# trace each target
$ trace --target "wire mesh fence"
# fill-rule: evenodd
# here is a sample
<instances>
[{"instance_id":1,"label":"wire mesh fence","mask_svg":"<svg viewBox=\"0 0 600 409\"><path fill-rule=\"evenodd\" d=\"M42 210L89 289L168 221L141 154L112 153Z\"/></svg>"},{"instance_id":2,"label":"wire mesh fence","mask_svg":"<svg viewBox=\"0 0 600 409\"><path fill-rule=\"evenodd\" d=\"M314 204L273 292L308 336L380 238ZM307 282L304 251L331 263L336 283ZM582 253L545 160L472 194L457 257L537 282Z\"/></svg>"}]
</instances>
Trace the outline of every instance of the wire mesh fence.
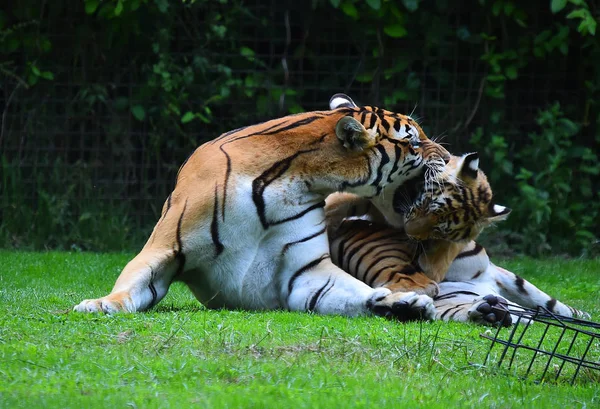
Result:
<instances>
[{"instance_id":1,"label":"wire mesh fence","mask_svg":"<svg viewBox=\"0 0 600 409\"><path fill-rule=\"evenodd\" d=\"M509 308L510 312L518 318L510 330L499 328L493 335L481 334L483 338L491 340L490 347L483 364L490 362L493 351L499 356L495 365L524 378L531 377L537 382L567 382L571 384L590 382L600 383L600 323L574 318L556 315L544 308L540 307L534 310L519 308Z\"/></svg>"},{"instance_id":2,"label":"wire mesh fence","mask_svg":"<svg viewBox=\"0 0 600 409\"><path fill-rule=\"evenodd\" d=\"M381 106L398 112L411 113L420 120L429 136L444 136L454 152L468 149L469 136L475 128L487 124L493 106L483 103L488 68L481 58L481 44L452 41L429 44L426 32L436 27L424 27L422 40L397 39L386 42L362 35L349 29L347 17L340 13L324 13L307 2L255 1L243 2L248 17L235 22L240 45L232 49L202 46L190 32L212 23L209 16L222 5L210 2L200 11L178 10L168 40L168 51L162 54L131 45L126 55L111 55L110 51L97 49L103 34L90 20L89 40L76 50L68 49L69 41L77 34L77 20L88 18L79 4L64 10L64 16L50 24L42 20L38 28L47 34L56 48L65 47L61 55L47 68L55 73L55 80L41 87L26 89L9 77L1 77L4 96L0 149L5 162L3 192L5 207L39 209L46 206L52 214L60 212L60 201L76 202L75 218L87 220L119 207L129 217L125 223L135 229L147 229L156 219L164 200L172 187L178 166L196 146L226 130L296 111L326 109L330 95L339 92L349 93L358 103ZM223 97L211 113L210 120L187 125L172 123L147 107L155 96L143 97L149 70L157 70L165 55L177 62L199 58L211 62L205 68L205 78L222 74L223 66L228 68L231 81L238 81L247 92ZM582 95L568 83L580 56L575 49L567 61L557 61L553 70L544 70L545 61L538 61L520 69L518 80L507 84L505 97L494 100L494 106L501 105L511 129L526 133L533 125L538 109L549 101L558 100L579 105ZM456 7L438 16L450 30L457 31L483 24L468 2L456 2ZM203 81L198 76L186 87L184 100L191 106L202 106L204 98L212 92L210 80ZM413 58L405 67L398 59L399 50ZM131 108L146 105L146 114L141 119ZM541 22L553 17L541 10L537 19ZM240 50L252 50L249 64ZM532 34L539 28L534 20L529 29ZM127 107L119 106L126 99Z\"/></svg>"}]
</instances>

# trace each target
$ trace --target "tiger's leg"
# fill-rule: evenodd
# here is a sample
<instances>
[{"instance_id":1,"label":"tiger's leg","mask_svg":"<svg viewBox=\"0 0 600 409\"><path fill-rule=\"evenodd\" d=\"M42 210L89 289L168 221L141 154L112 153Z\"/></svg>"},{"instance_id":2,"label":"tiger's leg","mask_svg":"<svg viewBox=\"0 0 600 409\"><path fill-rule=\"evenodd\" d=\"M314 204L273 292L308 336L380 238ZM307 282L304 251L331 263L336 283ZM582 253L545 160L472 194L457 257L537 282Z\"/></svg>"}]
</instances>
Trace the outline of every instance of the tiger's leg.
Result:
<instances>
[{"instance_id":1,"label":"tiger's leg","mask_svg":"<svg viewBox=\"0 0 600 409\"><path fill-rule=\"evenodd\" d=\"M484 325L496 325L509 326L513 322L513 318L507 309L508 303L505 299L499 296L497 289L484 283L466 282L443 282L439 284L440 292L438 296L434 298L434 303L436 310L436 320L466 322L471 322Z\"/></svg>"},{"instance_id":2,"label":"tiger's leg","mask_svg":"<svg viewBox=\"0 0 600 409\"><path fill-rule=\"evenodd\" d=\"M329 258L322 258L319 263L309 270L304 271L300 274L295 274L289 282L287 305L290 310L303 311L312 311L322 314L336 314L350 316L373 314L397 319L401 321L420 318L427 319L433 319L435 312L429 297L414 293L392 294L388 288L372 288L343 271L333 264Z\"/></svg>"},{"instance_id":3,"label":"tiger's leg","mask_svg":"<svg viewBox=\"0 0 600 409\"><path fill-rule=\"evenodd\" d=\"M181 232L183 215L186 210L187 201L183 206L175 205L163 208L163 215L155 227L153 232L148 241L140 253L126 265L116 282L110 294L97 299L86 299L74 307L74 311L85 312L101 312L108 313L144 311L157 304L167 293L169 287L177 271L183 268L185 260L181 243Z\"/></svg>"},{"instance_id":4,"label":"tiger's leg","mask_svg":"<svg viewBox=\"0 0 600 409\"><path fill-rule=\"evenodd\" d=\"M326 198L325 214L326 218L326 223L329 232L335 232L342 223L345 218L356 216L366 216L370 219L376 222L385 223L385 219L372 203L368 199L349 193L337 192L330 195Z\"/></svg>"},{"instance_id":5,"label":"tiger's leg","mask_svg":"<svg viewBox=\"0 0 600 409\"><path fill-rule=\"evenodd\" d=\"M578 310L559 301L545 293L529 282L507 270L490 263L490 268L499 289L500 294L524 307L534 309L539 307L543 307L556 314L562 315L567 317L590 318L590 314L586 312Z\"/></svg>"},{"instance_id":6,"label":"tiger's leg","mask_svg":"<svg viewBox=\"0 0 600 409\"><path fill-rule=\"evenodd\" d=\"M419 294L423 294L433 298L437 296L439 292L439 285L410 264L402 267L393 267L384 269L378 277L367 284L375 288L382 287L388 288L393 292L407 292L411 291Z\"/></svg>"}]
</instances>

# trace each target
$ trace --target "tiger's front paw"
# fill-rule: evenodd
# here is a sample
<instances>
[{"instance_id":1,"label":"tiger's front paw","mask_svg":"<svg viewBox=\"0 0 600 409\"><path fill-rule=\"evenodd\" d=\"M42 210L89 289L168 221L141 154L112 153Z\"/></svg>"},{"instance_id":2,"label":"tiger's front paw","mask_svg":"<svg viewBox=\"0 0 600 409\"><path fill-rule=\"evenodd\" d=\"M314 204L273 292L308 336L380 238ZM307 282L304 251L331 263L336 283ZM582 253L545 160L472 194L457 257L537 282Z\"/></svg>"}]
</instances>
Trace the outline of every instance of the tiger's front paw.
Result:
<instances>
[{"instance_id":1,"label":"tiger's front paw","mask_svg":"<svg viewBox=\"0 0 600 409\"><path fill-rule=\"evenodd\" d=\"M512 323L512 317L508 310L508 306L507 302L504 298L491 294L489 294L476 300L473 306L468 310L468 317L470 321L480 324L496 326L510 326Z\"/></svg>"},{"instance_id":2,"label":"tiger's front paw","mask_svg":"<svg viewBox=\"0 0 600 409\"><path fill-rule=\"evenodd\" d=\"M135 312L136 310L134 303L128 293L122 292L111 294L98 299L89 299L83 301L74 307L74 311L89 313L94 313L98 312L103 313L110 314L122 312Z\"/></svg>"},{"instance_id":3,"label":"tiger's front paw","mask_svg":"<svg viewBox=\"0 0 600 409\"><path fill-rule=\"evenodd\" d=\"M420 295L414 292L396 292L388 295L372 303L369 307L373 314L384 317L401 321L424 320L433 320L436 313L432 298L426 295Z\"/></svg>"}]
</instances>

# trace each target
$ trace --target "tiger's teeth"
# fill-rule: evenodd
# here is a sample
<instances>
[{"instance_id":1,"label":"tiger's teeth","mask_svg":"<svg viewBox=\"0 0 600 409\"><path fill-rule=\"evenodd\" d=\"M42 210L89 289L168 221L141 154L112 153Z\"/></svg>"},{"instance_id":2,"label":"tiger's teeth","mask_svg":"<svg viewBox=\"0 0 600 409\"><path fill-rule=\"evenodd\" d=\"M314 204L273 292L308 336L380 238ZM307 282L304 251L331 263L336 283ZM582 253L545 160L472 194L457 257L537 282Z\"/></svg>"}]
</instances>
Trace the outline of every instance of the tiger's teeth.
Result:
<instances>
[{"instance_id":1,"label":"tiger's teeth","mask_svg":"<svg viewBox=\"0 0 600 409\"><path fill-rule=\"evenodd\" d=\"M506 207L499 205L494 205L494 207L493 208L495 213L502 213L506 208Z\"/></svg>"}]
</instances>

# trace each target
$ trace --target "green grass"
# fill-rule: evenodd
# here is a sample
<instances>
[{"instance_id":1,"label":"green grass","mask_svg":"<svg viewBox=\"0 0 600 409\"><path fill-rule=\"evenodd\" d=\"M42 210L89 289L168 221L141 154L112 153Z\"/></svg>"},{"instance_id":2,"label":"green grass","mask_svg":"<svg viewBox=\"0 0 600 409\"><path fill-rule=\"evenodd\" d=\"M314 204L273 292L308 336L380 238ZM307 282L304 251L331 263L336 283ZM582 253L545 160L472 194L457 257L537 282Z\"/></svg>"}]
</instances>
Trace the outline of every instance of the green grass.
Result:
<instances>
[{"instance_id":1,"label":"green grass","mask_svg":"<svg viewBox=\"0 0 600 409\"><path fill-rule=\"evenodd\" d=\"M88 408L95 407L180 408L184 407L215 408L255 407L259 408L374 407L386 405L398 407L465 407L490 408L599 407L600 387L590 380L571 386L563 382L538 384L530 380L524 381L510 371L491 366L481 367L490 343L478 336L485 328L467 324L437 322L401 324L378 318L345 318L283 312L212 311L203 309L183 286L176 285L158 307L148 313L108 316L70 313L70 308L82 299L105 295L131 254L33 253L0 252L0 407ZM502 264L564 301L593 313L594 320L600 319L600 260L547 260L515 259ZM499 356L495 349L492 358Z\"/></svg>"}]
</instances>

